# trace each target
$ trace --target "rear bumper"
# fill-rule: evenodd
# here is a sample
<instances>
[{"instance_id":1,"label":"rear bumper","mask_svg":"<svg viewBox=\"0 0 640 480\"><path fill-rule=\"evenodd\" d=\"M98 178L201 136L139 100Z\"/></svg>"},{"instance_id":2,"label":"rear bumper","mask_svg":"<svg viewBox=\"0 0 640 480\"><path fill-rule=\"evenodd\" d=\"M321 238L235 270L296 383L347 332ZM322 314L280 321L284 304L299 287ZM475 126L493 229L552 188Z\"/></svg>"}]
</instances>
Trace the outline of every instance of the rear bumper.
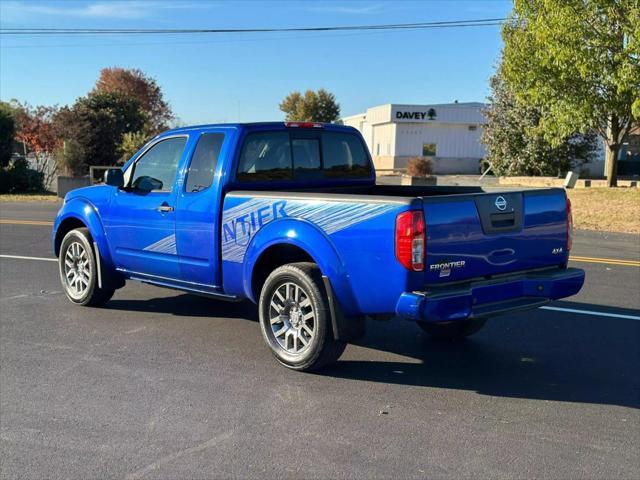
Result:
<instances>
[{"instance_id":1,"label":"rear bumper","mask_svg":"<svg viewBox=\"0 0 640 480\"><path fill-rule=\"evenodd\" d=\"M489 280L483 280L444 287L438 287L421 292L406 292L401 295L396 305L396 314L408 320L419 321L442 322L493 316L507 312L538 307L550 301L568 297L579 292L584 282L585 274L583 270L572 268L554 269L506 276Z\"/></svg>"}]
</instances>

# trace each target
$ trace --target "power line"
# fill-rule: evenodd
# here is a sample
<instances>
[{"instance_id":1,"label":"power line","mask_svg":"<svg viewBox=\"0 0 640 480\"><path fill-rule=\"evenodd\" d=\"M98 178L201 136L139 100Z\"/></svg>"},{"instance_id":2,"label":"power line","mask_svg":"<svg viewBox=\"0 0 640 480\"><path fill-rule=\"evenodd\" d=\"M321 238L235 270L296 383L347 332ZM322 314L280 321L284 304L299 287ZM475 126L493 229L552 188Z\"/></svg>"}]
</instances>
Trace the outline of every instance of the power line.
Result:
<instances>
[{"instance_id":1,"label":"power line","mask_svg":"<svg viewBox=\"0 0 640 480\"><path fill-rule=\"evenodd\" d=\"M364 25L340 26L302 27L267 28L240 28L222 29L218 28L194 29L189 28L173 29L156 28L152 29L140 29L123 28L119 29L97 28L0 28L0 35L139 35L192 34L222 34L255 33L304 32L360 31L365 30L409 30L439 28L457 28L500 25L506 18L480 19L430 22L392 24Z\"/></svg>"},{"instance_id":2,"label":"power line","mask_svg":"<svg viewBox=\"0 0 640 480\"><path fill-rule=\"evenodd\" d=\"M143 41L127 40L110 42L115 37L106 37L108 41L100 43L83 42L73 39L73 43L59 44L50 42L47 38L46 43L20 44L9 44L0 41L0 50L16 49L70 48L117 47L127 47L169 45L216 45L220 44L256 42L302 40L324 38L361 38L365 36L371 37L396 33L411 33L417 30L405 29L402 32L378 30L337 32L312 32L274 35L266 37L260 34L253 36L212 36L206 37L200 36L189 40ZM12 37L16 38L26 38L24 37Z\"/></svg>"},{"instance_id":3,"label":"power line","mask_svg":"<svg viewBox=\"0 0 640 480\"><path fill-rule=\"evenodd\" d=\"M338 32L327 32L273 35L265 37L258 34L254 36L214 37L204 37L200 36L196 38L180 40L152 41L139 41L135 40L109 41L115 37L107 37L107 41L99 43L84 42L74 39L69 39L74 43L52 43L48 40L43 43L21 44L10 44L0 42L0 50L8 49L51 48L63 48L74 47L78 48L144 46L171 45L205 45L232 44L258 42L301 40L325 38L339 39L346 38L358 38L379 36L398 32L392 31L374 31ZM405 29L400 33L415 32L415 30Z\"/></svg>"}]
</instances>

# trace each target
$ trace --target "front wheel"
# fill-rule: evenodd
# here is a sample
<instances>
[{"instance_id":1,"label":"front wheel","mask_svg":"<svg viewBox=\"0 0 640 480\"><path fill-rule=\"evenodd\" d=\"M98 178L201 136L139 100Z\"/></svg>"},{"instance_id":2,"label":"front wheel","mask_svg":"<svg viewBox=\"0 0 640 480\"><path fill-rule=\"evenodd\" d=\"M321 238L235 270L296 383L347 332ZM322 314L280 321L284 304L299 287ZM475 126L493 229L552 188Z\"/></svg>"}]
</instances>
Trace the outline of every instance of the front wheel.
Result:
<instances>
[{"instance_id":1,"label":"front wheel","mask_svg":"<svg viewBox=\"0 0 640 480\"><path fill-rule=\"evenodd\" d=\"M448 340L453 341L462 339L479 331L485 324L487 320L486 318L476 318L472 319L461 320L437 323L422 321L417 322L419 327L433 337L440 340Z\"/></svg>"},{"instance_id":2,"label":"front wheel","mask_svg":"<svg viewBox=\"0 0 640 480\"><path fill-rule=\"evenodd\" d=\"M70 301L76 304L86 306L99 306L107 302L114 295L114 288L99 288L98 283L98 270L89 232L87 228L79 228L68 232L62 241L59 258L59 271L62 285L66 294Z\"/></svg>"},{"instance_id":3,"label":"front wheel","mask_svg":"<svg viewBox=\"0 0 640 480\"><path fill-rule=\"evenodd\" d=\"M331 324L330 310L319 268L313 263L302 262L284 265L274 270L265 281L259 300L259 312L261 329L264 338L277 360L286 367L296 370L305 371L316 370L337 360L346 347L346 343L334 339Z\"/></svg>"}]
</instances>

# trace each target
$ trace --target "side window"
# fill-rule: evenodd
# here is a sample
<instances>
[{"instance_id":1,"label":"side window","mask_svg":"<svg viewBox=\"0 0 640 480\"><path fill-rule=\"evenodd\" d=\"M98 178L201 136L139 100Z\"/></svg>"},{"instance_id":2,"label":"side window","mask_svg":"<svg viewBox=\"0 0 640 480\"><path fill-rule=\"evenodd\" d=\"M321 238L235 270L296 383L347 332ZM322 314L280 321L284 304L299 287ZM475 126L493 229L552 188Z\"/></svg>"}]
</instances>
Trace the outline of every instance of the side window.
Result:
<instances>
[{"instance_id":1,"label":"side window","mask_svg":"<svg viewBox=\"0 0 640 480\"><path fill-rule=\"evenodd\" d=\"M255 133L248 135L244 142L241 153L237 173L237 179L247 181L274 180L284 180L292 178L292 164L289 134L285 132L266 132L262 133Z\"/></svg>"},{"instance_id":2,"label":"side window","mask_svg":"<svg viewBox=\"0 0 640 480\"><path fill-rule=\"evenodd\" d=\"M217 161L224 139L224 134L220 133L207 133L202 135L198 141L196 148L193 154L187 175L185 190L187 192L197 192L205 189L211 186Z\"/></svg>"},{"instance_id":3,"label":"side window","mask_svg":"<svg viewBox=\"0 0 640 480\"><path fill-rule=\"evenodd\" d=\"M371 170L367 154L363 145L359 138L356 135L330 132L322 135L322 145L325 176L330 177L350 177L365 178L371 175Z\"/></svg>"},{"instance_id":4,"label":"side window","mask_svg":"<svg viewBox=\"0 0 640 480\"><path fill-rule=\"evenodd\" d=\"M152 189L155 191L170 191L173 185L179 161L187 141L187 137L174 137L159 142L152 147L134 164L132 175L131 187L136 188L143 181L151 181L157 188Z\"/></svg>"}]
</instances>

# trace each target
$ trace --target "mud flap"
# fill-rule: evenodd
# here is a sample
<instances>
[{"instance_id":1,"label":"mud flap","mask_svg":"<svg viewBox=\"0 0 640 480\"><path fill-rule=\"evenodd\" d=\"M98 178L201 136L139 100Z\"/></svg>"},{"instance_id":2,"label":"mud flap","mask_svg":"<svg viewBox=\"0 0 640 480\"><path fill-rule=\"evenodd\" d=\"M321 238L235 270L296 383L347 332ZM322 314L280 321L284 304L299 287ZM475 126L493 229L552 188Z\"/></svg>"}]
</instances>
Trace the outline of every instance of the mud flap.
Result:
<instances>
[{"instance_id":1,"label":"mud flap","mask_svg":"<svg viewBox=\"0 0 640 480\"><path fill-rule=\"evenodd\" d=\"M330 308L332 327L334 339L344 341L349 341L357 339L363 336L365 332L365 324L364 317L348 317L343 314L339 304L336 300L330 281L328 277L323 275L322 277L327 295Z\"/></svg>"}]
</instances>

